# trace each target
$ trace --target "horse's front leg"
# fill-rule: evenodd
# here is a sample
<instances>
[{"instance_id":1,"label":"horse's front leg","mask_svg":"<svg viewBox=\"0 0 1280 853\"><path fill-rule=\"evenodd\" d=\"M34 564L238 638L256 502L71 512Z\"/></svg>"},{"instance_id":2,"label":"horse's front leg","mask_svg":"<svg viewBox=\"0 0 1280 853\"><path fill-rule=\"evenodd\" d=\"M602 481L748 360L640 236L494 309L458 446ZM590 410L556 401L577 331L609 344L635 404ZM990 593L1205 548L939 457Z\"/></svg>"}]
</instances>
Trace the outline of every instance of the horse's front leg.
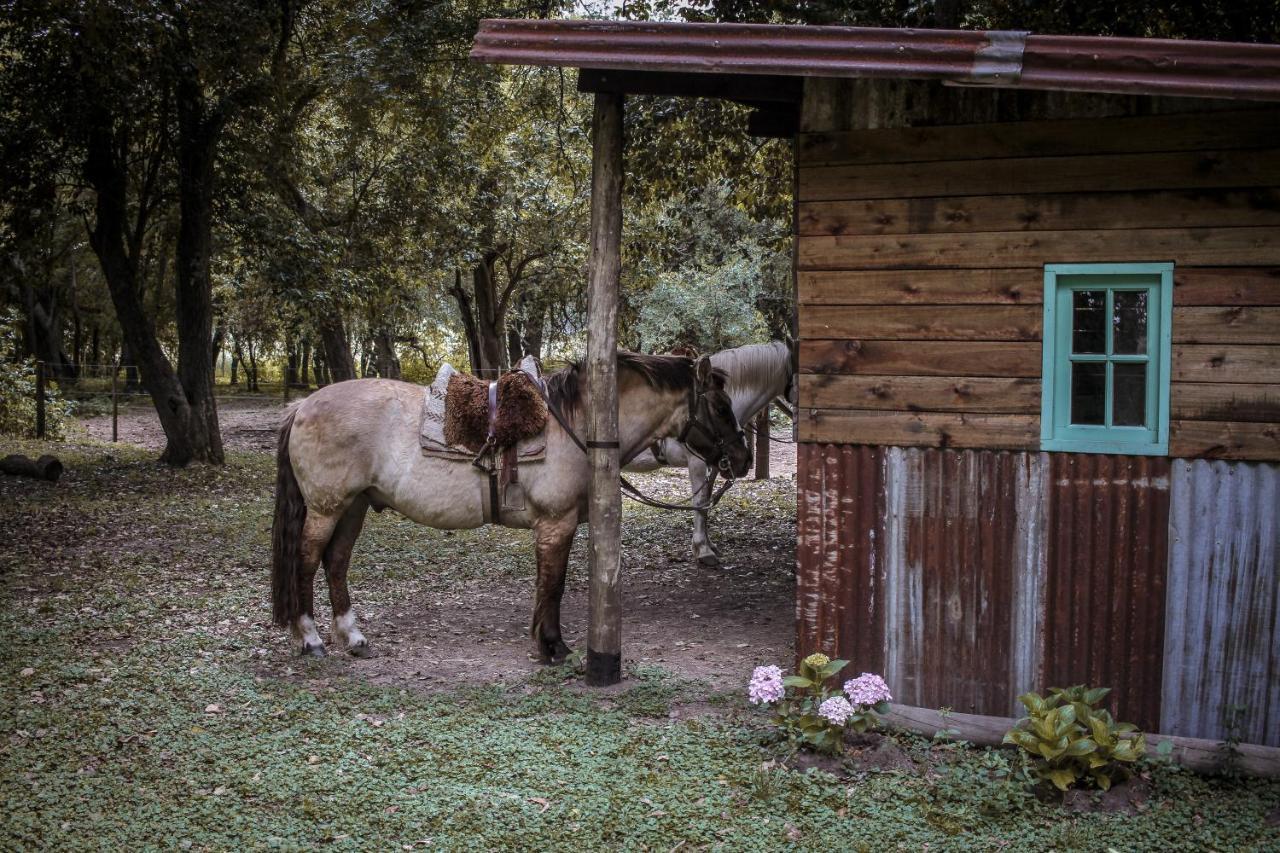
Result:
<instances>
[{"instance_id":1,"label":"horse's front leg","mask_svg":"<svg viewBox=\"0 0 1280 853\"><path fill-rule=\"evenodd\" d=\"M708 514L707 510L695 510L693 522L692 547L695 559L700 565L714 568L719 566L718 552L710 541L707 530ZM695 506L709 503L716 473L709 470L703 461L695 457L690 457L688 468L692 491L692 499Z\"/></svg>"},{"instance_id":2,"label":"horse's front leg","mask_svg":"<svg viewBox=\"0 0 1280 853\"><path fill-rule=\"evenodd\" d=\"M562 663L571 651L561 638L560 610L568 561L578 520L577 508L558 518L541 518L535 524L537 571L536 596L531 631L539 658L543 663Z\"/></svg>"}]
</instances>

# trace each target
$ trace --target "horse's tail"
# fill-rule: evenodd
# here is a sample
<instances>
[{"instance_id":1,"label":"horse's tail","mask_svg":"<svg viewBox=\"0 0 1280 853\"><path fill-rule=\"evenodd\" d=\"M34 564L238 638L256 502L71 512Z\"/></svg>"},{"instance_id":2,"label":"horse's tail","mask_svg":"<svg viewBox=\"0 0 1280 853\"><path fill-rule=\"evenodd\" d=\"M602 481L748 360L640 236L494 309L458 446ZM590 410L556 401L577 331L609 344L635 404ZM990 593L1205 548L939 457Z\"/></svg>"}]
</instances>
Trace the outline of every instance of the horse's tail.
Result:
<instances>
[{"instance_id":1,"label":"horse's tail","mask_svg":"<svg viewBox=\"0 0 1280 853\"><path fill-rule=\"evenodd\" d=\"M281 626L289 626L301 613L301 543L307 508L294 473L289 453L290 435L297 408L286 413L279 432L277 460L276 502L272 533L272 598L274 623Z\"/></svg>"}]
</instances>

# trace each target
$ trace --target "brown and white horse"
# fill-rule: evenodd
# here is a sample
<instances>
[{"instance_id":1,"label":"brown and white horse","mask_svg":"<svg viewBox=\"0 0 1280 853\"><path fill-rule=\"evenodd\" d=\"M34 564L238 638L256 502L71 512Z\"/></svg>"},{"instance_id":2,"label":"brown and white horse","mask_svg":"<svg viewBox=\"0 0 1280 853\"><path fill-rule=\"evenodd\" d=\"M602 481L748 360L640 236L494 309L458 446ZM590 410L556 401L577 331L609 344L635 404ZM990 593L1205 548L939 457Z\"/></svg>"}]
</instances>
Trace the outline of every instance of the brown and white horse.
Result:
<instances>
[{"instance_id":1,"label":"brown and white horse","mask_svg":"<svg viewBox=\"0 0 1280 853\"><path fill-rule=\"evenodd\" d=\"M365 656L369 648L352 612L346 576L352 551L369 507L394 509L415 522L439 529L475 528L485 524L488 476L470 463L423 455L418 437L426 388L394 380L368 379L338 383L317 391L286 413L280 430L273 543L273 613L276 624L291 628L299 652L323 657L325 650L313 617L313 579L323 562L333 612L333 640L355 656ZM705 359L618 353L619 443L623 465L657 440L678 437L709 464L741 477L751 468L751 451L725 391L725 376ZM535 530L537 578L531 633L542 661L559 663L570 651L561 638L560 607L569 553L577 526L586 520L589 467L586 455L556 421L547 425L545 460L522 466L519 479L525 493L525 510L503 510L502 525ZM547 377L547 398L577 434L585 406L583 372L576 364Z\"/></svg>"}]
</instances>

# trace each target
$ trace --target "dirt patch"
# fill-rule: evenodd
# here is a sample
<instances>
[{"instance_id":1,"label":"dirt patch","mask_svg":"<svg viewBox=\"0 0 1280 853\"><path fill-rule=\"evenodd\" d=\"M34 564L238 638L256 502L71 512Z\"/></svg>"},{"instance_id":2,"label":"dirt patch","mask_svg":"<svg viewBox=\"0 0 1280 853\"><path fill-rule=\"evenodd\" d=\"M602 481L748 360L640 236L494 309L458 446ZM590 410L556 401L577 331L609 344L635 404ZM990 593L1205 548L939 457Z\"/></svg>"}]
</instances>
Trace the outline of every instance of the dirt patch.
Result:
<instances>
[{"instance_id":1,"label":"dirt patch","mask_svg":"<svg viewBox=\"0 0 1280 853\"><path fill-rule=\"evenodd\" d=\"M1145 810L1153 789L1148 781L1140 777L1134 777L1124 782L1115 785L1106 792L1082 789L1071 789L1062 796L1062 806L1065 811L1075 814L1096 812L1132 815Z\"/></svg>"},{"instance_id":2,"label":"dirt patch","mask_svg":"<svg viewBox=\"0 0 1280 853\"><path fill-rule=\"evenodd\" d=\"M275 448L278 424L284 405L283 400L259 396L218 397L218 410L224 448L228 450L247 451L267 451ZM120 442L141 446L158 451L163 449L166 443L164 434L154 409L146 399L131 401L129 405L121 408L118 415L118 434ZM112 433L112 416L108 413L79 420L91 437L103 441L110 441Z\"/></svg>"},{"instance_id":3,"label":"dirt patch","mask_svg":"<svg viewBox=\"0 0 1280 853\"><path fill-rule=\"evenodd\" d=\"M701 681L714 690L740 688L754 665L766 662L790 663L794 631L792 585L787 556L781 560L749 559L717 569L704 568L691 559L670 560L664 567L641 567L625 573L623 584L624 620L624 669L657 666L686 679ZM462 682L512 682L546 669L534 659L528 621L532 606L532 584L524 579L480 582L453 590L443 590L431 599L369 610L362 627L374 651L371 657L355 660L332 650L329 668L378 684L410 684L425 689L448 689ZM572 649L585 650L588 609L587 586L580 577L566 592L562 606L563 636ZM284 672L298 667L289 660L281 661ZM726 542L726 556L735 550Z\"/></svg>"},{"instance_id":4,"label":"dirt patch","mask_svg":"<svg viewBox=\"0 0 1280 853\"><path fill-rule=\"evenodd\" d=\"M913 772L917 769L915 763L895 740L882 734L868 732L861 734L846 733L846 748L845 757L849 768L855 771L890 772Z\"/></svg>"}]
</instances>

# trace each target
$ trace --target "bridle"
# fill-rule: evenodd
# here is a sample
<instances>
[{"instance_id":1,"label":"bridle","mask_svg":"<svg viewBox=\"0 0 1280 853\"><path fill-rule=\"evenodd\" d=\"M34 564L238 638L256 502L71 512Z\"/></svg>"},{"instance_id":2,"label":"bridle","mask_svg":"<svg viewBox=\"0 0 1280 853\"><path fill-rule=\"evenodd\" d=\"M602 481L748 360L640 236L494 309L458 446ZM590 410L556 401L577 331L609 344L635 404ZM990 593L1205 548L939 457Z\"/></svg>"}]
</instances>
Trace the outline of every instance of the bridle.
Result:
<instances>
[{"instance_id":1,"label":"bridle","mask_svg":"<svg viewBox=\"0 0 1280 853\"><path fill-rule=\"evenodd\" d=\"M619 474L620 486L626 496L632 500L654 508L681 511L705 511L715 507L736 480L732 475L725 439L698 421L697 415L700 407L710 416L710 407L701 383L695 374L688 398L688 419L677 440L683 444L695 428L701 431L704 437L709 437L718 454L715 466L723 475L724 482L710 497L709 503L697 505L686 502L677 504L666 502L649 497L642 492L624 476ZM535 383L550 412L562 429L582 452L589 456L589 448L619 448L619 442L584 441L579 437L547 393L546 382L540 377ZM708 465L713 465L705 457L690 445L685 444L691 453ZM739 426L737 436L745 440L745 431ZM698 495L692 495L690 501L694 500Z\"/></svg>"},{"instance_id":2,"label":"bridle","mask_svg":"<svg viewBox=\"0 0 1280 853\"><path fill-rule=\"evenodd\" d=\"M692 454L710 467L716 467L722 476L729 480L733 479L730 471L731 467L728 451L728 445L725 436L713 431L698 419L699 410L705 412L709 421L711 417L710 404L707 400L704 386L696 378L689 392L688 418L685 426L675 440L686 447ZM714 464L687 441L696 428L715 449L716 459ZM745 442L745 430L739 425L733 437Z\"/></svg>"}]
</instances>

